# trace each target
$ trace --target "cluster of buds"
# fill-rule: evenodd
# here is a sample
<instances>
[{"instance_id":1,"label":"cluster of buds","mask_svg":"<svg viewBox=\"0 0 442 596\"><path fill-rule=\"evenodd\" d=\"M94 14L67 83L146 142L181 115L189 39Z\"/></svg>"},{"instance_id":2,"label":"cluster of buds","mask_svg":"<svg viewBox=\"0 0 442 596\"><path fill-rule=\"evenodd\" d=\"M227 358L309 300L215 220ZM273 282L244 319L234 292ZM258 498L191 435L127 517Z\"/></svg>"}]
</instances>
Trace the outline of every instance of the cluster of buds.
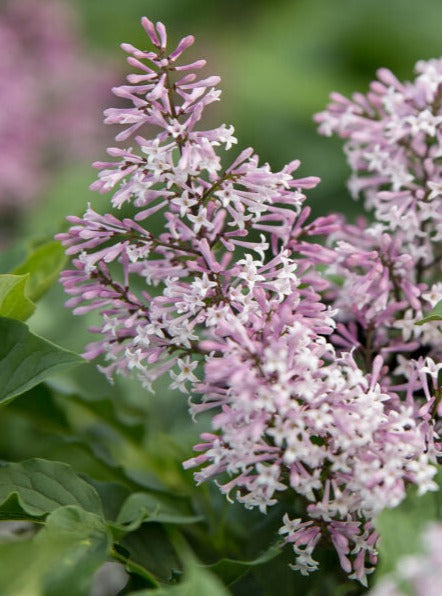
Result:
<instances>
[{"instance_id":1,"label":"cluster of buds","mask_svg":"<svg viewBox=\"0 0 442 596\"><path fill-rule=\"evenodd\" d=\"M292 162L276 173L260 162L251 148L243 151L227 166L219 155L220 148L228 151L236 142L231 125L203 131L196 128L206 107L219 99L218 77L198 78L195 72L206 64L201 60L179 65L181 54L195 41L187 36L169 53L165 27L143 18L142 24L154 48L148 52L123 43L130 64L141 73L128 75L128 84L113 90L116 95L130 100L132 107L106 110L106 122L126 126L117 141L133 138L133 147L108 149L115 161L94 164L101 171L92 188L104 194L112 189L114 213L101 214L89 207L83 217L70 217L71 229L59 236L75 266L61 275L74 314L98 310L102 322L92 329L100 338L86 349L86 358L102 357L101 369L109 376L134 372L147 389L161 375L170 374L171 387L190 394L190 413L213 412L212 425L194 448L200 454L184 463L187 468L197 467L196 482L215 478L226 497L265 512L283 496L288 506L279 532L295 551L294 569L306 574L318 568L313 551L320 541L332 542L345 572L363 582L376 563L376 534L372 520L380 510L400 504L410 483L422 493L438 488L433 480L437 448L433 419L435 394L427 379L437 377L438 367L430 357L415 364L404 391L392 384L386 359L387 338L382 345L385 355L371 343L362 364L354 343L347 349L356 322L351 312L342 319L334 306L345 304L345 285L339 290L321 270L355 268L355 275L364 276L362 256L352 261L342 240L328 248L315 237L334 239L351 228L335 215L310 220L304 191L319 183L316 177L293 178L300 161ZM405 297L413 290L402 279L397 282ZM304 516L292 519L292 511L302 503ZM158 131L153 139L141 135L146 128ZM382 257L367 249L368 260ZM400 250L394 244L385 251ZM119 209L127 216L116 217ZM409 263L400 265L408 272Z\"/></svg>"}]
</instances>

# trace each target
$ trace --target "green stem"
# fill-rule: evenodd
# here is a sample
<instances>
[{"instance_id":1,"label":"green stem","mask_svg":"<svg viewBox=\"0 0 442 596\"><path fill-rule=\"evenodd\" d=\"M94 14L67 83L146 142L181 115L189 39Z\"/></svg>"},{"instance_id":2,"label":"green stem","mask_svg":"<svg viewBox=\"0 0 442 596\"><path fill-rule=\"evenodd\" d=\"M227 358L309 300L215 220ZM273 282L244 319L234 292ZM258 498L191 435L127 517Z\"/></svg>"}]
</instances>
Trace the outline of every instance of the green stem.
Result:
<instances>
[{"instance_id":1,"label":"green stem","mask_svg":"<svg viewBox=\"0 0 442 596\"><path fill-rule=\"evenodd\" d=\"M159 583L151 573L142 566L132 560L125 557L118 552L114 547L111 551L111 556L118 561L124 564L126 568L129 573L135 573L144 578L148 582L151 587L160 587Z\"/></svg>"}]
</instances>

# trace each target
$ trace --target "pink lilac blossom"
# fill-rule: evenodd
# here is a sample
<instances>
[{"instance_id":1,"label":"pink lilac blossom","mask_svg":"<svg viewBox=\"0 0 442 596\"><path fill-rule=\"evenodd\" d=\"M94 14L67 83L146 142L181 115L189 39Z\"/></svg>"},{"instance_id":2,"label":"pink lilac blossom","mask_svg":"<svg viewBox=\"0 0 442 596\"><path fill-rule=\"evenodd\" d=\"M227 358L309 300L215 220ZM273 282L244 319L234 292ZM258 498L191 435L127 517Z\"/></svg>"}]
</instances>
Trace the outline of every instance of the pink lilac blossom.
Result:
<instances>
[{"instance_id":1,"label":"pink lilac blossom","mask_svg":"<svg viewBox=\"0 0 442 596\"><path fill-rule=\"evenodd\" d=\"M376 533L371 522L379 510L397 505L404 497L408 483L416 484L421 493L438 488L432 479L437 448L432 419L435 397L432 382L426 384L426 407L414 401L414 393L435 370L430 360L422 361L410 376L404 403L389 382L381 355L373 356L362 371L349 351L337 352L330 339L335 327L336 312L325 305L321 296L331 285L317 268L335 263L336 251L312 242L312 238L336 233L341 220L333 215L310 221L303 191L318 184L317 177L292 178L300 163L296 160L275 173L249 149L244 150L226 167L219 154L220 147L228 151L236 142L231 125L201 131L197 126L207 105L219 100L218 77L197 78L195 71L206 65L203 59L180 65L181 54L193 43L193 36L185 37L171 53L166 48L166 28L143 17L142 24L155 49L146 52L124 43L129 64L142 72L128 76L128 84L114 89L116 95L132 101L132 107L106 110L106 122L126 127L116 138L122 142L132 137L132 147L108 149L113 161L96 163L100 175L91 188L103 194L113 189L112 206L132 215L100 214L90 206L83 217L68 217L72 228L58 236L73 259L73 269L63 272L61 279L70 298L67 303L77 315L98 309L102 321L93 328L100 338L86 348L86 358L104 357L101 369L108 375L134 373L147 389L162 374L169 373L172 387L191 394L189 402L192 415L213 410L212 428L195 448L199 455L185 462L185 468L198 467L195 477L198 483L214 477L226 496L265 513L285 490L304 504L305 516L293 519L287 510L280 533L295 552L294 569L306 574L318 568L312 553L320 541L332 542L345 572L363 582L376 563ZM145 124L157 130L154 140L143 136Z\"/></svg>"},{"instance_id":2,"label":"pink lilac blossom","mask_svg":"<svg viewBox=\"0 0 442 596\"><path fill-rule=\"evenodd\" d=\"M100 215L89 206L83 218L68 217L73 225L68 233L59 235L69 254L76 255L75 270L63 273L65 289L73 296L68 303L78 313L97 308L103 309L103 325L97 329L101 340L87 349L90 357L105 353L108 360L107 373L137 371L141 380L147 384L174 366L182 353L191 355L196 351L201 327L212 327L234 316L245 318L259 306L253 292L255 288L275 288L279 302L291 293L298 279L292 273L297 267L284 248L296 229L296 220L305 198L301 191L316 185L319 179L312 177L294 179L291 174L300 166L298 160L288 164L282 171L274 173L267 164L260 165L251 148L242 151L229 166L223 167L216 149L220 146L230 149L236 142L231 125L201 132L195 128L205 106L219 99L218 77L198 79L192 71L204 67L204 61L178 66L175 61L194 39L186 37L171 54L165 54L165 33L161 25L159 40L147 20L142 20L158 52L143 52L123 43L123 48L131 54L128 61L143 71L143 75L129 75L129 84L113 90L116 95L130 97L135 107L106 110L106 122L131 124L118 138L125 140L145 123L156 125L160 129L155 139L149 140L139 135L135 137L136 149L109 148L108 153L120 161L94 164L100 170L98 179L91 188L103 193L115 187L111 205L120 210L127 202L134 210L134 217L119 219L113 214ZM323 218L305 229L304 236L317 235L332 224ZM153 216L160 221L158 235L146 223ZM120 275L109 269L110 263L119 263ZM271 247L272 261L265 263L264 257ZM147 292L143 287L161 287L161 291ZM141 292L132 292L137 277ZM141 58L149 60L153 68L140 62ZM244 259L232 259L240 250Z\"/></svg>"},{"instance_id":3,"label":"pink lilac blossom","mask_svg":"<svg viewBox=\"0 0 442 596\"><path fill-rule=\"evenodd\" d=\"M0 209L14 211L38 196L49 172L67 160L87 158L98 144L94 139L98 136L95 121L101 104L106 96L111 77L110 69L103 62L99 70L91 59L86 57L82 51L73 15L68 4L60 0L6 0L0 10L0 99L2 107L0 111L0 147L2 158L0 165Z\"/></svg>"},{"instance_id":4,"label":"pink lilac blossom","mask_svg":"<svg viewBox=\"0 0 442 596\"><path fill-rule=\"evenodd\" d=\"M442 297L440 280L442 263L442 167L440 158L442 154L442 59L417 62L415 81L402 83L387 69L380 69L367 94L356 93L350 100L334 92L327 110L315 116L321 133L327 135L335 133L345 139L345 151L352 171L349 187L354 197L363 196L366 209L372 211L375 221L369 225L363 220L354 225L343 223L334 238L337 257L335 273L343 278L342 290L336 290L335 303L343 313L344 323L352 321L362 328L373 352L405 350L411 352L423 344L435 358L441 358L441 326L436 324L419 327L414 324ZM358 339L354 335L349 344L357 345Z\"/></svg>"},{"instance_id":5,"label":"pink lilac blossom","mask_svg":"<svg viewBox=\"0 0 442 596\"><path fill-rule=\"evenodd\" d=\"M404 556L399 561L393 574L385 577L369 592L370 596L403 596L410 593L416 596L439 596L442 591L442 579L440 571L442 563L442 523L433 523L426 528L421 537L422 550L420 554Z\"/></svg>"}]
</instances>

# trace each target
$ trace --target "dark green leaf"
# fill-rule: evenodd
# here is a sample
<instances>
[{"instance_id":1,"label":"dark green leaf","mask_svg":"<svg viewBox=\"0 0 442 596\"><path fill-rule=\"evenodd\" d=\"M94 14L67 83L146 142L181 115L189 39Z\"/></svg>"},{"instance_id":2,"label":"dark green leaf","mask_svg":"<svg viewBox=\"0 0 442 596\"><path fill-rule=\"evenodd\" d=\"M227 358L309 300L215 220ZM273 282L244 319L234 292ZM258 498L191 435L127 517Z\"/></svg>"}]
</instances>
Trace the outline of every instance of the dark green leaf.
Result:
<instances>
[{"instance_id":1,"label":"dark green leaf","mask_svg":"<svg viewBox=\"0 0 442 596\"><path fill-rule=\"evenodd\" d=\"M187 501L178 497L172 497L168 495L156 493L139 492L130 495L124 504L117 518L116 522L123 527L127 525L134 529L138 527L144 522L154 522L180 524L194 523L201 520L201 516L195 515L191 510Z\"/></svg>"},{"instance_id":2,"label":"dark green leaf","mask_svg":"<svg viewBox=\"0 0 442 596\"><path fill-rule=\"evenodd\" d=\"M4 404L33 387L46 378L55 373L76 366L82 362L81 357L31 333L26 325L18 321L0 317L0 335L1 339L0 352L0 404Z\"/></svg>"},{"instance_id":3,"label":"dark green leaf","mask_svg":"<svg viewBox=\"0 0 442 596\"><path fill-rule=\"evenodd\" d=\"M121 540L120 544L127 552L127 557L119 559L123 562L126 562L126 570L133 571L148 581L150 585L155 585L157 579L164 582L170 581L172 577L181 572L181 564L174 547L164 527L159 524L151 523L153 524L145 524L135 531L130 533Z\"/></svg>"},{"instance_id":4,"label":"dark green leaf","mask_svg":"<svg viewBox=\"0 0 442 596\"><path fill-rule=\"evenodd\" d=\"M30 274L28 287L29 297L36 302L53 284L57 279L66 262L66 256L63 248L59 242L51 241L37 247L27 258L24 262L15 268L12 273L17 275Z\"/></svg>"},{"instance_id":5,"label":"dark green leaf","mask_svg":"<svg viewBox=\"0 0 442 596\"><path fill-rule=\"evenodd\" d=\"M215 572L227 584L231 583L248 571L251 567L255 567L261 565L270 561L281 554L281 545L277 544L271 546L257 558L251 561L243 561L231 559L222 559L209 567L210 570Z\"/></svg>"},{"instance_id":6,"label":"dark green leaf","mask_svg":"<svg viewBox=\"0 0 442 596\"><path fill-rule=\"evenodd\" d=\"M182 556L184 567L184 575L182 581L174 585L161 587L150 591L141 591L133 593L133 596L150 596L229 596L230 593L218 578L207 569L198 564L194 556L187 550Z\"/></svg>"},{"instance_id":7,"label":"dark green leaf","mask_svg":"<svg viewBox=\"0 0 442 596\"><path fill-rule=\"evenodd\" d=\"M127 438L133 444L141 442L145 433L145 424L140 423L136 424L127 422L120 419L120 412L110 398L102 399L95 399L93 400L76 395L72 395L69 399L71 404L76 404L84 410L86 416L90 419L94 419L103 423L115 430L121 438Z\"/></svg>"},{"instance_id":8,"label":"dark green leaf","mask_svg":"<svg viewBox=\"0 0 442 596\"><path fill-rule=\"evenodd\" d=\"M93 487L73 472L71 467L63 463L38 459L34 459L18 463L9 463L0 467L0 519L33 519L41 517L62 506L71 505L77 505L88 511L99 515L103 515L100 498Z\"/></svg>"},{"instance_id":9,"label":"dark green leaf","mask_svg":"<svg viewBox=\"0 0 442 596\"><path fill-rule=\"evenodd\" d=\"M442 321L442 301L441 299L434 307L424 318L420 320L415 323L417 325L422 325L428 322L435 321Z\"/></svg>"},{"instance_id":10,"label":"dark green leaf","mask_svg":"<svg viewBox=\"0 0 442 596\"><path fill-rule=\"evenodd\" d=\"M140 442L144 435L144 430L141 425L128 424L121 420L116 405L109 400L99 400L95 401L74 396L65 396L64 406L71 420L75 421L73 425L77 436L83 441L99 460L107 466L123 471L131 485L137 483L140 487L163 491L164 485L153 472L155 463L148 450Z\"/></svg>"},{"instance_id":11,"label":"dark green leaf","mask_svg":"<svg viewBox=\"0 0 442 596\"><path fill-rule=\"evenodd\" d=\"M32 421L39 430L45 432L68 433L70 430L70 425L65 413L58 403L51 390L46 383L41 383L16 398L9 408Z\"/></svg>"},{"instance_id":12,"label":"dark green leaf","mask_svg":"<svg viewBox=\"0 0 442 596\"><path fill-rule=\"evenodd\" d=\"M17 275L5 274L0 276L0 316L23 321L30 317L35 310L35 306L28 296L29 274L21 275Z\"/></svg>"},{"instance_id":13,"label":"dark green leaf","mask_svg":"<svg viewBox=\"0 0 442 596\"><path fill-rule=\"evenodd\" d=\"M94 487L101 499L104 511L104 515L107 520L115 520L123 504L130 494L130 491L128 487L118 483L112 482L99 482L92 479L88 480L93 487Z\"/></svg>"},{"instance_id":14,"label":"dark green leaf","mask_svg":"<svg viewBox=\"0 0 442 596\"><path fill-rule=\"evenodd\" d=\"M31 540L10 544L0 545L0 593L4 596L67 596L87 596L93 575L106 559L110 550L110 537L102 518L74 506L59 508L48 516L46 526Z\"/></svg>"},{"instance_id":15,"label":"dark green leaf","mask_svg":"<svg viewBox=\"0 0 442 596\"><path fill-rule=\"evenodd\" d=\"M90 444L89 437L79 433L75 426L76 421L69 412L64 416L64 406L69 404L70 396L59 396L54 405L59 406L63 409L53 409L50 402L46 404L41 398L41 390L46 387L42 383L28 392L18 397L7 408L3 409L0 419L0 450L4 459L13 461L24 460L34 457L65 462L71 465L74 470L106 482L116 482L130 487L133 491L142 489L130 480L121 466L105 464L96 454ZM36 406L41 399L42 408L40 412ZM117 503L118 509L115 514L114 520L123 503Z\"/></svg>"},{"instance_id":16,"label":"dark green leaf","mask_svg":"<svg viewBox=\"0 0 442 596\"><path fill-rule=\"evenodd\" d=\"M12 492L0 505L0 521L16 521L18 520L35 521L44 516L44 513L42 513L36 508L24 506L17 492Z\"/></svg>"}]
</instances>

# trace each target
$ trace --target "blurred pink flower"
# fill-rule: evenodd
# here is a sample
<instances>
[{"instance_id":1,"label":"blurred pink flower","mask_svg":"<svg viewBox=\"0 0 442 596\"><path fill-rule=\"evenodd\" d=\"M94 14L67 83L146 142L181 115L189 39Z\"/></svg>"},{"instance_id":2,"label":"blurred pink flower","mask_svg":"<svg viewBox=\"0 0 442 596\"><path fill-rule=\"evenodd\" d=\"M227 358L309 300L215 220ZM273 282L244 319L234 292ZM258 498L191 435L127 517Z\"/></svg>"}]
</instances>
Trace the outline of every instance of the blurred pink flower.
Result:
<instances>
[{"instance_id":1,"label":"blurred pink flower","mask_svg":"<svg viewBox=\"0 0 442 596\"><path fill-rule=\"evenodd\" d=\"M104 141L98 143L101 106L107 99L111 69L101 62L99 67L83 50L74 13L63 0L8 0L0 10L0 149L2 157L0 161L0 211L13 211L37 197L49 175L67 161L89 159L92 151Z\"/></svg>"},{"instance_id":2,"label":"blurred pink flower","mask_svg":"<svg viewBox=\"0 0 442 596\"><path fill-rule=\"evenodd\" d=\"M439 596L442 592L442 577L440 571L442 560L442 523L438 522L430 525L425 529L421 536L422 551L417 554L403 556L397 563L394 573L383 577L371 592L369 596L402 596L407 593L416 596Z\"/></svg>"}]
</instances>

